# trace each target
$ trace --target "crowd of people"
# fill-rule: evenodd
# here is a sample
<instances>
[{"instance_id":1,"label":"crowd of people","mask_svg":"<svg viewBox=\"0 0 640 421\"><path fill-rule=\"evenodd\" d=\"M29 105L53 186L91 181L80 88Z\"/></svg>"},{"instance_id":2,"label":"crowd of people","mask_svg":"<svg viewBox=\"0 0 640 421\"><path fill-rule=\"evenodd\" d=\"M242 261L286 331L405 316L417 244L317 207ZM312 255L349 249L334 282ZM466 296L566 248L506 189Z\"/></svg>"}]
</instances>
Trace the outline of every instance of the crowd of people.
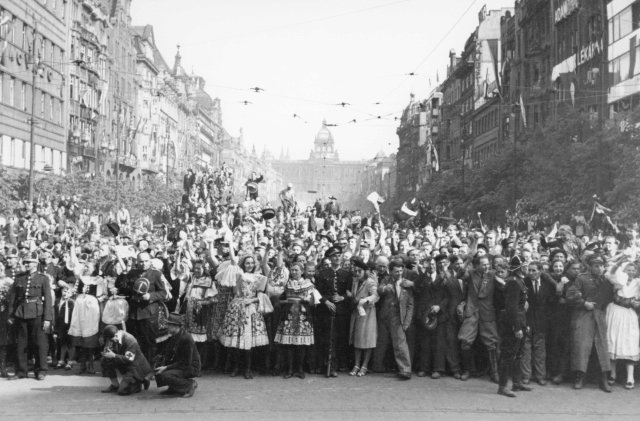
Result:
<instances>
[{"instance_id":1,"label":"crowd of people","mask_svg":"<svg viewBox=\"0 0 640 421\"><path fill-rule=\"evenodd\" d=\"M498 394L512 397L536 384L571 382L579 390L594 373L602 390L609 393L616 383L634 389L634 367L640 359L638 225L618 226L607 218L604 229L591 229L582 221L545 227L538 223L524 228L460 224L438 217L427 223L398 223L383 218L379 212L341 212L334 198L303 209L297 205L291 184L282 191L278 207L265 203L258 194L262 177L253 174L246 184L246 202L233 203L232 171L225 167L217 171L190 172L185 176L183 201L147 216L132 216L124 205L103 218L81 208L79 198L44 198L5 218L0 247L0 376L23 380L32 369L37 380L44 380L50 369L74 371L78 375L101 373L112 382L103 392L125 395L147 389L154 378L167 395L193 397L201 371L253 378L255 371L262 375L304 378L308 375L365 377L372 373L395 372L400 379L451 376L459 381L485 376L498 385Z\"/></svg>"}]
</instances>

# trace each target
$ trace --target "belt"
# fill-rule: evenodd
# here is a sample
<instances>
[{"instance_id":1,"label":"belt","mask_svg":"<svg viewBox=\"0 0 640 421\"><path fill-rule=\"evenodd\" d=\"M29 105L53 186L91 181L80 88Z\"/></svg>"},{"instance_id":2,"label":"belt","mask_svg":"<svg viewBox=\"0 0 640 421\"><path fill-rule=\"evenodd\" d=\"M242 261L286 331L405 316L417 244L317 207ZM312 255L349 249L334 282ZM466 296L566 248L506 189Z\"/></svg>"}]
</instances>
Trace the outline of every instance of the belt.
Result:
<instances>
[{"instance_id":1,"label":"belt","mask_svg":"<svg viewBox=\"0 0 640 421\"><path fill-rule=\"evenodd\" d=\"M41 298L36 298L34 299L24 299L23 303L41 303Z\"/></svg>"}]
</instances>

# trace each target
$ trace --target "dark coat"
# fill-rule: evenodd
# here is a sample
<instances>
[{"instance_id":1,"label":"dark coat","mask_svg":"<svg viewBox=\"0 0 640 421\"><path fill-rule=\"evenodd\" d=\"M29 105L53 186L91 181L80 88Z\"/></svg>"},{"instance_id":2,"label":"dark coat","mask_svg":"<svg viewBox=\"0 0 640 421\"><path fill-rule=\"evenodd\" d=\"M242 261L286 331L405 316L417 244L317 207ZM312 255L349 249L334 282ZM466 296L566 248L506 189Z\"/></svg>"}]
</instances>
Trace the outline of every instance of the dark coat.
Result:
<instances>
[{"instance_id":1,"label":"dark coat","mask_svg":"<svg viewBox=\"0 0 640 421\"><path fill-rule=\"evenodd\" d=\"M467 292L467 286L463 281L462 283L454 276L450 276L444 282L444 288L448 298L445 311L449 321L454 321L457 317L457 308L460 303L465 300Z\"/></svg>"},{"instance_id":2,"label":"dark coat","mask_svg":"<svg viewBox=\"0 0 640 421\"><path fill-rule=\"evenodd\" d=\"M464 280L467 286L467 295L465 313L465 318L477 316L481 322L492 322L496 320L494 304L494 296L496 287L495 272L490 271L482 275L474 270L470 272L465 276Z\"/></svg>"},{"instance_id":3,"label":"dark coat","mask_svg":"<svg viewBox=\"0 0 640 421\"><path fill-rule=\"evenodd\" d=\"M191 335L185 332L182 332L172 337L167 343L165 353L166 357L165 364L168 370L182 370L186 378L199 377L201 370L201 363L200 356L195 343Z\"/></svg>"},{"instance_id":4,"label":"dark coat","mask_svg":"<svg viewBox=\"0 0 640 421\"><path fill-rule=\"evenodd\" d=\"M439 306L440 310L438 314L438 323L446 322L448 316L447 310L448 302L448 295L444 284L447 280L447 276L438 275L433 281L430 274L426 273L419 277L415 285L415 318L420 324L424 325L430 311L433 306Z\"/></svg>"},{"instance_id":5,"label":"dark coat","mask_svg":"<svg viewBox=\"0 0 640 421\"><path fill-rule=\"evenodd\" d=\"M117 355L112 359L103 358L101 362L106 375L110 376L116 373L113 369L118 369L122 374L124 378L128 381L134 380L140 382L151 376L153 371L147 360L142 352L138 343L134 336L123 331L122 343L111 341L106 345Z\"/></svg>"},{"instance_id":6,"label":"dark coat","mask_svg":"<svg viewBox=\"0 0 640 421\"><path fill-rule=\"evenodd\" d=\"M158 305L166 300L167 294L163 283L161 279L161 272L154 269L150 269L146 271L136 270L119 276L116 281L116 288L118 288L119 294L125 295L129 304L129 318L137 320L149 319L156 316L158 311ZM142 299L140 295L133 289L135 281L141 278L145 278L149 280L149 288L148 292L150 296L148 301Z\"/></svg>"},{"instance_id":7,"label":"dark coat","mask_svg":"<svg viewBox=\"0 0 640 421\"><path fill-rule=\"evenodd\" d=\"M527 296L529 307L526 314L527 318L527 325L532 329L532 334L539 333L546 333L548 329L549 317L553 308L556 298L556 292L555 288L549 279L547 274L542 273L540 279L540 287L537 294L535 293L532 280L528 277L525 278L524 283L527 289Z\"/></svg>"},{"instance_id":8,"label":"dark coat","mask_svg":"<svg viewBox=\"0 0 640 421\"><path fill-rule=\"evenodd\" d=\"M506 281L504 292L504 307L503 315L500 319L501 331L502 336L519 331L525 332L527 327L527 315L525 309L528 297L528 291L522 278L516 277L509 277Z\"/></svg>"},{"instance_id":9,"label":"dark coat","mask_svg":"<svg viewBox=\"0 0 640 421\"><path fill-rule=\"evenodd\" d=\"M396 288L396 283L391 276L384 278L378 287L378 294L380 297L379 308L380 310L377 315L379 320L392 317L393 313L397 313L403 330L408 330L413 320L414 314L414 287L401 287L400 296L398 299L398 292Z\"/></svg>"}]
</instances>

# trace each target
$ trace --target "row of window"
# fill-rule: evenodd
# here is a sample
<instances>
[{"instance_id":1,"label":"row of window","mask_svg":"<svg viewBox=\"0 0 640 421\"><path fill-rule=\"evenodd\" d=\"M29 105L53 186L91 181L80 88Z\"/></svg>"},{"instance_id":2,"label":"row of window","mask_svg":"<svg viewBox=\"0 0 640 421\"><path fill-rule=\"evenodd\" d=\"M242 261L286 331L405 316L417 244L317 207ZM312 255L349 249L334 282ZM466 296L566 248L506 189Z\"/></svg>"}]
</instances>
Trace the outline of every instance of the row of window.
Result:
<instances>
[{"instance_id":1,"label":"row of window","mask_svg":"<svg viewBox=\"0 0 640 421\"><path fill-rule=\"evenodd\" d=\"M635 53L636 58L633 69L631 69L630 52L627 52L609 62L609 71L612 85L615 85L621 82L629 79L640 73L640 60L638 59L640 52L640 46L636 46Z\"/></svg>"},{"instance_id":2,"label":"row of window","mask_svg":"<svg viewBox=\"0 0 640 421\"><path fill-rule=\"evenodd\" d=\"M633 3L608 20L609 40L610 43L614 42L632 32L633 30L638 29L640 22L640 3Z\"/></svg>"},{"instance_id":3,"label":"row of window","mask_svg":"<svg viewBox=\"0 0 640 421\"><path fill-rule=\"evenodd\" d=\"M0 154L2 165L16 168L25 169L29 169L30 147L30 143L27 141L11 137L4 135L0 135ZM60 174L66 170L66 152L64 152L41 145L35 144L35 170L42 171L46 165L53 167L53 174Z\"/></svg>"},{"instance_id":4,"label":"row of window","mask_svg":"<svg viewBox=\"0 0 640 421\"><path fill-rule=\"evenodd\" d=\"M0 103L2 103L18 109L27 113L31 113L31 99L32 90L30 85L11 76L0 72ZM61 100L43 91L36 89L36 110L33 112L42 119L58 125L62 125L63 105Z\"/></svg>"},{"instance_id":5,"label":"row of window","mask_svg":"<svg viewBox=\"0 0 640 421\"><path fill-rule=\"evenodd\" d=\"M30 51L31 47L33 27L11 14L8 10L0 9L0 21L10 19L8 24L0 26L0 38L9 42L19 48L24 52ZM43 63L60 72L63 72L63 65L65 61L65 50L50 40L38 33L37 48Z\"/></svg>"},{"instance_id":6,"label":"row of window","mask_svg":"<svg viewBox=\"0 0 640 421\"><path fill-rule=\"evenodd\" d=\"M473 122L473 133L479 135L493 129L498 126L499 118L499 113L497 109L486 113L480 118Z\"/></svg>"}]
</instances>

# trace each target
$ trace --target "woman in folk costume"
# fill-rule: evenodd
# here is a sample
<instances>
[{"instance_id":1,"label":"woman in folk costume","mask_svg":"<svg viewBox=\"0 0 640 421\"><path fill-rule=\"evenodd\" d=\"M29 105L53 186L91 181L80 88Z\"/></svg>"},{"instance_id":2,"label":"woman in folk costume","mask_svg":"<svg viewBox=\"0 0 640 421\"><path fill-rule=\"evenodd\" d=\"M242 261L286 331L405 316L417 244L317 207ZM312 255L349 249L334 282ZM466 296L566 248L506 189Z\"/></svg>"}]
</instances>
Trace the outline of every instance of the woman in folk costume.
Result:
<instances>
[{"instance_id":1,"label":"woman in folk costume","mask_svg":"<svg viewBox=\"0 0 640 421\"><path fill-rule=\"evenodd\" d=\"M281 315L274 341L287 349L288 370L283 377L290 379L293 375L294 353L297 358L297 377L303 379L305 375L303 369L306 349L314 343L313 321L310 307L317 301L314 297L314 290L319 299L320 295L315 289L314 284L308 279L303 278L304 266L300 263L293 263L290 268L290 275L281 298Z\"/></svg>"},{"instance_id":2,"label":"woman in folk costume","mask_svg":"<svg viewBox=\"0 0 640 421\"><path fill-rule=\"evenodd\" d=\"M279 251L272 269L269 263L269 255L271 251L271 245L268 245L263 258L263 272L268 278L267 291L273 307L273 312L269 314L264 315L270 343L266 353L266 358L265 367L267 371L271 370L271 374L275 376L279 374L280 370L281 357L280 348L274 341L280 320L281 312L280 298L284 291L290 274L288 269L284 263L283 251ZM275 357L275 363L272 365L273 357Z\"/></svg>"},{"instance_id":3,"label":"woman in folk costume","mask_svg":"<svg viewBox=\"0 0 640 421\"><path fill-rule=\"evenodd\" d=\"M253 348L269 345L265 321L262 312L266 306L271 307L268 297L265 293L267 282L266 276L260 274L256 258L251 254L243 257L238 264L233 251L231 251L231 265L240 267L241 273L236 273L236 284L234 290L234 298L230 303L225 314L221 341L222 345L228 348L232 348L232 358L234 367L231 376L236 377L239 371L239 359L243 355L245 364L245 379L253 379L253 374L251 368L251 352Z\"/></svg>"},{"instance_id":4,"label":"woman in folk costume","mask_svg":"<svg viewBox=\"0 0 640 421\"><path fill-rule=\"evenodd\" d=\"M621 260L614 265L610 270L607 277L614 287L614 301L607 306L606 316L608 348L611 361L611 372L608 380L610 384L615 383L616 375L616 362L623 359L626 363L627 378L625 386L628 390L634 388L634 364L640 360L640 331L637 311L640 307L640 279L637 263Z\"/></svg>"},{"instance_id":5,"label":"woman in folk costume","mask_svg":"<svg viewBox=\"0 0 640 421\"><path fill-rule=\"evenodd\" d=\"M196 343L203 362L207 360L207 353L205 347L207 340L207 328L210 318L212 300L217 294L216 287L206 268L206 264L200 260L195 260L193 268L193 272L182 278L180 285L180 298L182 299L180 312L185 314L185 331L190 334Z\"/></svg>"},{"instance_id":6,"label":"woman in folk costume","mask_svg":"<svg viewBox=\"0 0 640 421\"><path fill-rule=\"evenodd\" d=\"M99 347L99 332L101 316L101 303L106 297L107 289L105 280L101 277L92 275L97 271L95 262L86 260L87 256L83 255L79 261L76 255L74 245L71 249L70 269L76 274L76 280L73 291L77 294L71 320L71 324L69 328L69 334L73 339L73 345L79 348L80 358L80 373L96 374L93 362L95 350Z\"/></svg>"},{"instance_id":7,"label":"woman in folk costume","mask_svg":"<svg viewBox=\"0 0 640 421\"><path fill-rule=\"evenodd\" d=\"M361 377L368 373L368 366L373 350L376 346L377 340L377 327L376 310L375 303L380 299L377 292L378 286L378 282L370 276L370 270L366 263L361 258L353 257L351 261L354 273L354 277L352 290L346 294L352 300L354 309L351 316L350 325L350 345L353 345L355 354L355 364L349 375Z\"/></svg>"}]
</instances>

